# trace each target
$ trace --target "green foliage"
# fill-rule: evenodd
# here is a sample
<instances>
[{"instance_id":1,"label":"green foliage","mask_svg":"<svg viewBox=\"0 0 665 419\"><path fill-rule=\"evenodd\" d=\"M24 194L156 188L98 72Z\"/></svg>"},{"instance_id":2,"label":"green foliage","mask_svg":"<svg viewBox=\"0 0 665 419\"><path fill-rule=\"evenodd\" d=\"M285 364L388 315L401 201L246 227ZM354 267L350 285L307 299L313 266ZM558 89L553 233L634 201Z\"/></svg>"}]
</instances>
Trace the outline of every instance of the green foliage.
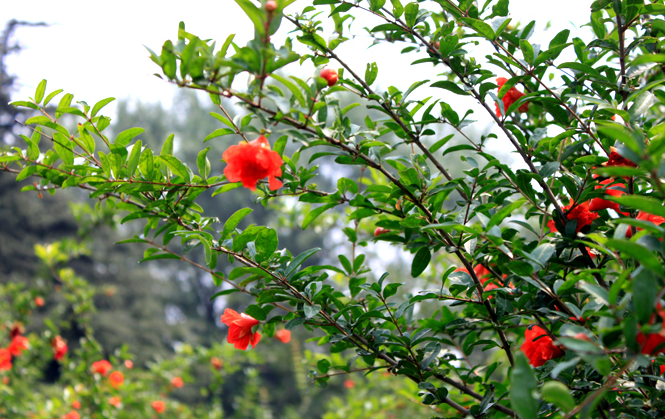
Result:
<instances>
[{"instance_id":1,"label":"green foliage","mask_svg":"<svg viewBox=\"0 0 665 419\"><path fill-rule=\"evenodd\" d=\"M63 96L54 114L34 100L15 103L43 113L26 120L54 145L38 157L32 140L1 155L0 165L21 179L33 176L54 188L84 187L92 198L107 200L129 222L144 228L133 240L148 246L142 260L179 259L214 275L217 280L256 300L245 311L261 322L260 330L270 337L281 322L287 330L318 331L314 338L334 356L344 352L351 359L345 366L319 361L312 377L318 386L326 386L330 370L371 372L385 368L397 378L413 381L412 393L447 416L459 413L476 417L660 417L665 409L652 359L661 352L665 282L663 264L665 148L663 124L660 16L665 10L661 0L649 5L633 1L594 1L589 24L596 38L588 42L565 31L553 36L546 51L528 41L537 25L510 26L508 1L391 2L369 1L316 0L297 13L285 14L289 1L277 2L276 11L249 0L236 0L253 24L256 38L241 46L227 39L221 49L179 27L177 41L165 41L160 54L150 53L166 79L183 88L206 91L218 109L212 116L224 126L200 137L211 144L230 134L249 141L262 134L272 142L283 160L280 189L261 179L255 197L263 205L286 196L300 203L302 228L321 229L334 216L349 242L350 256L338 255L340 266L319 264L310 259L320 248L295 251L280 247L279 229L244 221L251 209L241 209L220 219L198 203L206 190L219 197L240 186L207 161L208 148L192 159L178 158L172 134L156 154L157 143L143 149L141 128L124 131L113 142L103 133L110 119L72 105L72 95ZM405 93L393 85L378 91L379 68L370 62L364 75L335 50L340 44L352 41L354 13L371 13L380 23L367 31L375 42L407 43L401 54L420 54L412 64L433 64L438 74L433 82L414 79ZM412 257L409 287L385 283L386 274L372 271L366 249L372 241L390 243ZM475 99L497 128L494 134L469 136L472 112L444 102L449 92ZM319 170L315 160L333 159L335 170L351 170L358 180L342 175L328 191L311 182ZM518 170L487 152L488 144L500 140L522 159ZM310 61L318 70L308 79L284 75L292 64ZM482 62L466 54L470 44L487 43L495 51ZM467 141L448 147L450 136L430 142L448 124ZM352 109L359 105L382 115L359 122L351 119ZM325 66L338 69L339 81L332 87L318 73ZM66 113L83 127L72 134L59 118ZM201 245L206 263L190 260L184 253ZM276 47L270 37L278 30L296 33ZM546 332L536 338L524 337L524 327L536 324ZM232 119L222 98L236 101L242 114ZM328 35L320 13L329 10L336 30ZM225 276L214 271L223 260L238 265ZM356 103L343 107L338 97L343 92L357 95ZM449 171L449 161L459 155L463 173ZM425 84L437 88L433 96L416 98ZM493 81L500 73L508 79L499 90ZM94 150L88 136L104 144L104 151ZM557 62L565 51L575 61ZM517 352L519 343L529 359ZM243 155L243 164L256 157Z\"/></svg>"}]
</instances>

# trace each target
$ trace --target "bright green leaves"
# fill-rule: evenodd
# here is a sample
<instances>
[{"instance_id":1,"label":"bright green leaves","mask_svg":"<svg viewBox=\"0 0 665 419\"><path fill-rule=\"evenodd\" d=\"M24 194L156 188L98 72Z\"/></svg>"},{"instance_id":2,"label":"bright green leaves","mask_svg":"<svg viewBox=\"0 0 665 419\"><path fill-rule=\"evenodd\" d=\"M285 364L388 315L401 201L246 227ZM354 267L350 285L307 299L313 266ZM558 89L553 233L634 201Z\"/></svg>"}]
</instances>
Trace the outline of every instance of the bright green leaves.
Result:
<instances>
[{"instance_id":1,"label":"bright green leaves","mask_svg":"<svg viewBox=\"0 0 665 419\"><path fill-rule=\"evenodd\" d=\"M209 176L211 168L210 160L207 158L207 154L211 147L208 147L198 153L197 158L197 166L201 177L204 181Z\"/></svg>"},{"instance_id":2,"label":"bright green leaves","mask_svg":"<svg viewBox=\"0 0 665 419\"><path fill-rule=\"evenodd\" d=\"M406 5L405 10L405 19L407 26L411 28L415 26L418 15L419 7L418 3L412 2Z\"/></svg>"},{"instance_id":3,"label":"bright green leaves","mask_svg":"<svg viewBox=\"0 0 665 419\"><path fill-rule=\"evenodd\" d=\"M44 96L47 83L48 82L44 79L37 86L34 99L37 104L40 104Z\"/></svg>"},{"instance_id":4,"label":"bright green leaves","mask_svg":"<svg viewBox=\"0 0 665 419\"><path fill-rule=\"evenodd\" d=\"M177 158L171 155L161 155L157 157L157 162L163 162L174 174L182 179L186 183L190 183L193 175L190 168L183 163Z\"/></svg>"},{"instance_id":5,"label":"bright green leaves","mask_svg":"<svg viewBox=\"0 0 665 419\"><path fill-rule=\"evenodd\" d=\"M480 20L467 17L461 19L466 25L472 29L479 35L492 41L496 39L496 34L493 29L490 25Z\"/></svg>"},{"instance_id":6,"label":"bright green leaves","mask_svg":"<svg viewBox=\"0 0 665 419\"><path fill-rule=\"evenodd\" d=\"M543 384L540 391L542 398L546 401L554 404L565 412L569 412L575 408L575 401L569 392L571 391L566 385L559 381L552 380Z\"/></svg>"},{"instance_id":7,"label":"bright green leaves","mask_svg":"<svg viewBox=\"0 0 665 419\"><path fill-rule=\"evenodd\" d=\"M539 401L536 395L538 384L532 370L525 357L521 352L515 353L515 361L510 378L511 389L510 394L510 399L512 407L521 419L538 419Z\"/></svg>"},{"instance_id":8,"label":"bright green leaves","mask_svg":"<svg viewBox=\"0 0 665 419\"><path fill-rule=\"evenodd\" d=\"M378 70L377 64L374 62L372 63L368 63L367 66L365 73L365 81L367 85L371 86L377 78Z\"/></svg>"}]
</instances>

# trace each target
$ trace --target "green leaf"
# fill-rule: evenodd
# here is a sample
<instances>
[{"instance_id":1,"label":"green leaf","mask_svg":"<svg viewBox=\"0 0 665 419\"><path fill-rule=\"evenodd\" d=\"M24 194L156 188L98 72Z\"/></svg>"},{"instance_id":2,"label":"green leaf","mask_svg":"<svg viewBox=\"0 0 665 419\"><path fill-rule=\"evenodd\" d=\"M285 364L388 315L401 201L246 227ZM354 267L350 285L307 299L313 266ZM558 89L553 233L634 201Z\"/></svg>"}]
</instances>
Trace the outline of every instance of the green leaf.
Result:
<instances>
[{"instance_id":1,"label":"green leaf","mask_svg":"<svg viewBox=\"0 0 665 419\"><path fill-rule=\"evenodd\" d=\"M219 194L238 188L242 186L242 182L238 182L236 183L232 183L224 185L217 189L211 196L212 197Z\"/></svg>"},{"instance_id":2,"label":"green leaf","mask_svg":"<svg viewBox=\"0 0 665 419\"><path fill-rule=\"evenodd\" d=\"M164 162L173 172L176 175L183 179L186 183L190 183L191 179L191 170L183 163L177 158L171 155L161 155L157 157L158 161Z\"/></svg>"},{"instance_id":3,"label":"green leaf","mask_svg":"<svg viewBox=\"0 0 665 419\"><path fill-rule=\"evenodd\" d=\"M427 247L423 247L417 252L413 260L411 268L411 276L415 278L421 275L428 265L431 260L431 255L430 251Z\"/></svg>"},{"instance_id":4,"label":"green leaf","mask_svg":"<svg viewBox=\"0 0 665 419\"><path fill-rule=\"evenodd\" d=\"M261 36L265 35L265 26L264 19L265 13L260 9L255 6L251 1L247 0L235 0L238 5L242 8L245 13L250 19L254 25L254 28L257 34Z\"/></svg>"},{"instance_id":5,"label":"green leaf","mask_svg":"<svg viewBox=\"0 0 665 419\"><path fill-rule=\"evenodd\" d=\"M410 2L405 7L405 21L408 27L412 28L416 23L417 18L419 9L419 4L415 2Z\"/></svg>"},{"instance_id":6,"label":"green leaf","mask_svg":"<svg viewBox=\"0 0 665 419\"><path fill-rule=\"evenodd\" d=\"M514 211L519 208L523 206L526 201L526 198L521 198L506 206L501 209L494 214L487 225L486 230L490 230L493 226L498 225L508 216Z\"/></svg>"},{"instance_id":7,"label":"green leaf","mask_svg":"<svg viewBox=\"0 0 665 419\"><path fill-rule=\"evenodd\" d=\"M475 30L479 34L484 37L488 39L493 40L496 38L496 34L490 25L480 20L475 19L467 17L460 19L468 26Z\"/></svg>"},{"instance_id":8,"label":"green leaf","mask_svg":"<svg viewBox=\"0 0 665 419\"><path fill-rule=\"evenodd\" d=\"M37 86L34 99L37 104L40 104L44 96L45 91L47 83L47 79L43 79Z\"/></svg>"},{"instance_id":9,"label":"green leaf","mask_svg":"<svg viewBox=\"0 0 665 419\"><path fill-rule=\"evenodd\" d=\"M167 138L163 145L161 149L160 155L172 155L173 153L173 148L174 134L170 134Z\"/></svg>"},{"instance_id":10,"label":"green leaf","mask_svg":"<svg viewBox=\"0 0 665 419\"><path fill-rule=\"evenodd\" d=\"M380 10L385 4L385 0L371 0L369 1L370 5L370 10L374 12L376 12Z\"/></svg>"},{"instance_id":11,"label":"green leaf","mask_svg":"<svg viewBox=\"0 0 665 419\"><path fill-rule=\"evenodd\" d=\"M430 87L435 87L445 89L459 95L469 95L471 94L461 89L457 84L450 81L442 80L443 81L438 81L430 85Z\"/></svg>"},{"instance_id":12,"label":"green leaf","mask_svg":"<svg viewBox=\"0 0 665 419\"><path fill-rule=\"evenodd\" d=\"M308 319L312 318L318 314L321 310L321 306L317 304L313 304L311 305L305 304L303 307L304 313L306 318Z\"/></svg>"},{"instance_id":13,"label":"green leaf","mask_svg":"<svg viewBox=\"0 0 665 419\"><path fill-rule=\"evenodd\" d=\"M534 395L538 385L535 376L525 356L520 352L515 352L515 363L510 378L510 399L512 407L521 419L538 419L539 401Z\"/></svg>"},{"instance_id":14,"label":"green leaf","mask_svg":"<svg viewBox=\"0 0 665 419\"><path fill-rule=\"evenodd\" d=\"M373 63L368 63L367 66L365 74L365 82L370 86L373 84L376 79L378 73L378 69L377 65L374 61Z\"/></svg>"},{"instance_id":15,"label":"green leaf","mask_svg":"<svg viewBox=\"0 0 665 419\"><path fill-rule=\"evenodd\" d=\"M70 140L66 136L59 132L55 132L53 135L54 147L55 151L65 164L72 165L74 160L74 156L72 148L72 144Z\"/></svg>"},{"instance_id":16,"label":"green leaf","mask_svg":"<svg viewBox=\"0 0 665 419\"><path fill-rule=\"evenodd\" d=\"M211 169L211 164L208 158L207 159L207 154L211 147L208 147L198 153L197 158L197 166L199 170L200 175L203 180L207 179Z\"/></svg>"},{"instance_id":17,"label":"green leaf","mask_svg":"<svg viewBox=\"0 0 665 419\"><path fill-rule=\"evenodd\" d=\"M571 394L571 390L564 384L558 381L551 380L543 384L540 392L543 399L548 402L554 404L565 412L569 412L575 408L575 401Z\"/></svg>"},{"instance_id":18,"label":"green leaf","mask_svg":"<svg viewBox=\"0 0 665 419\"><path fill-rule=\"evenodd\" d=\"M623 206L640 210L650 214L657 215L665 218L665 207L662 200L646 196L638 195L630 195L620 197L608 196L603 199L615 202Z\"/></svg>"},{"instance_id":19,"label":"green leaf","mask_svg":"<svg viewBox=\"0 0 665 419\"><path fill-rule=\"evenodd\" d=\"M660 275L665 276L665 270L660 260L647 248L637 243L621 239L608 239L605 245L618 250L626 254L640 262L645 267L652 270Z\"/></svg>"},{"instance_id":20,"label":"green leaf","mask_svg":"<svg viewBox=\"0 0 665 419\"><path fill-rule=\"evenodd\" d=\"M262 321L266 320L267 316L265 312L260 306L256 305L250 305L245 309L245 313L250 316L257 320Z\"/></svg>"},{"instance_id":21,"label":"green leaf","mask_svg":"<svg viewBox=\"0 0 665 419\"><path fill-rule=\"evenodd\" d=\"M610 122L603 120L595 120L598 131L610 138L619 140L623 143L632 151L641 155L644 147L644 142L637 138L636 134L631 130L623 125L618 123Z\"/></svg>"},{"instance_id":22,"label":"green leaf","mask_svg":"<svg viewBox=\"0 0 665 419\"><path fill-rule=\"evenodd\" d=\"M204 142L210 141L209 140L217 137L231 134L235 134L235 130L227 128L219 128L221 129L217 129L207 136L205 137Z\"/></svg>"},{"instance_id":23,"label":"green leaf","mask_svg":"<svg viewBox=\"0 0 665 419\"><path fill-rule=\"evenodd\" d=\"M113 144L124 147L128 145L132 139L141 134L145 133L145 129L137 127L131 128L124 131L118 134Z\"/></svg>"},{"instance_id":24,"label":"green leaf","mask_svg":"<svg viewBox=\"0 0 665 419\"><path fill-rule=\"evenodd\" d=\"M127 162L127 173L128 177L133 178L141 156L141 152L142 144L141 140L138 140L133 146Z\"/></svg>"},{"instance_id":25,"label":"green leaf","mask_svg":"<svg viewBox=\"0 0 665 419\"><path fill-rule=\"evenodd\" d=\"M275 142L273 146L273 151L277 152L280 156L283 156L287 143L288 139L288 135L284 135L279 138Z\"/></svg>"},{"instance_id":26,"label":"green leaf","mask_svg":"<svg viewBox=\"0 0 665 419\"><path fill-rule=\"evenodd\" d=\"M295 257L289 264L285 271L285 275L288 279L295 271L303 262L314 254L321 250L320 248L314 248L306 251Z\"/></svg>"},{"instance_id":27,"label":"green leaf","mask_svg":"<svg viewBox=\"0 0 665 419\"><path fill-rule=\"evenodd\" d=\"M295 84L288 80L274 73L270 75L270 76L278 81L288 88L296 99L297 99L300 105L304 107L307 103L303 94L300 90ZM207 136L205 140L209 139Z\"/></svg>"},{"instance_id":28,"label":"green leaf","mask_svg":"<svg viewBox=\"0 0 665 419\"><path fill-rule=\"evenodd\" d=\"M141 155L139 162L139 166L141 173L146 180L151 180L154 172L154 162L153 155L151 149L146 148Z\"/></svg>"},{"instance_id":29,"label":"green leaf","mask_svg":"<svg viewBox=\"0 0 665 419\"><path fill-rule=\"evenodd\" d=\"M308 212L304 218L302 225L302 228L305 229L317 218L323 213L328 210L335 207L337 203L327 204L328 205L321 206L313 210Z\"/></svg>"},{"instance_id":30,"label":"green leaf","mask_svg":"<svg viewBox=\"0 0 665 419\"><path fill-rule=\"evenodd\" d=\"M63 89L59 89L51 93L45 98L43 106L47 106L47 105L52 99L63 91Z\"/></svg>"},{"instance_id":31,"label":"green leaf","mask_svg":"<svg viewBox=\"0 0 665 419\"><path fill-rule=\"evenodd\" d=\"M658 290L658 284L652 273L646 270L641 270L640 274L635 279L632 284L633 296L633 305L640 324L648 324L653 311L656 294L655 290Z\"/></svg>"},{"instance_id":32,"label":"green leaf","mask_svg":"<svg viewBox=\"0 0 665 419\"><path fill-rule=\"evenodd\" d=\"M225 223L219 240L220 242L226 239L231 232L234 231L242 219L252 212L252 209L248 208L244 208L235 212Z\"/></svg>"},{"instance_id":33,"label":"green leaf","mask_svg":"<svg viewBox=\"0 0 665 419\"><path fill-rule=\"evenodd\" d=\"M111 102L115 100L115 98L111 97L110 97L97 102L93 107L91 113L91 118L94 118L99 111L105 106Z\"/></svg>"},{"instance_id":34,"label":"green leaf","mask_svg":"<svg viewBox=\"0 0 665 419\"><path fill-rule=\"evenodd\" d=\"M532 45L525 39L520 39L520 49L524 56L524 60L528 63L526 64L532 65L534 62L534 50Z\"/></svg>"},{"instance_id":35,"label":"green leaf","mask_svg":"<svg viewBox=\"0 0 665 419\"><path fill-rule=\"evenodd\" d=\"M509 12L509 0L500 0L493 6L492 10L492 14L495 16L507 16Z\"/></svg>"}]
</instances>

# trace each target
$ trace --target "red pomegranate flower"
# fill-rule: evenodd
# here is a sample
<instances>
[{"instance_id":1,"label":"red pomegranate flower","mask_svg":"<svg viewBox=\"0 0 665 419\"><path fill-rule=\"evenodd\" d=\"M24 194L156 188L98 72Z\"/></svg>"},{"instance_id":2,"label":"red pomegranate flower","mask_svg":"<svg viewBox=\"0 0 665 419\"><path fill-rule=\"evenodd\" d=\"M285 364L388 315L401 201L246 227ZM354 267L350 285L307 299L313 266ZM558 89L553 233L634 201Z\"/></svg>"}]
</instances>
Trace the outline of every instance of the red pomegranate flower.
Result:
<instances>
[{"instance_id":1,"label":"red pomegranate flower","mask_svg":"<svg viewBox=\"0 0 665 419\"><path fill-rule=\"evenodd\" d=\"M61 336L57 336L52 340L51 344L54 354L54 358L57 362L62 359L68 351L68 347L65 340Z\"/></svg>"},{"instance_id":2,"label":"red pomegranate flower","mask_svg":"<svg viewBox=\"0 0 665 419\"><path fill-rule=\"evenodd\" d=\"M72 407L75 409L79 409L81 408L81 404L78 400L72 402Z\"/></svg>"},{"instance_id":3,"label":"red pomegranate flower","mask_svg":"<svg viewBox=\"0 0 665 419\"><path fill-rule=\"evenodd\" d=\"M473 269L476 275L482 284L483 284L488 280L490 279L491 274L489 270L482 265L478 263ZM462 268L458 268L453 272L465 272L470 275L469 271L464 267L460 267Z\"/></svg>"},{"instance_id":4,"label":"red pomegranate flower","mask_svg":"<svg viewBox=\"0 0 665 419\"><path fill-rule=\"evenodd\" d=\"M610 147L610 155L608 156L609 160L601 165L607 167L616 166L620 166L637 167L637 165L629 160L620 155L615 147Z\"/></svg>"},{"instance_id":5,"label":"red pomegranate flower","mask_svg":"<svg viewBox=\"0 0 665 419\"><path fill-rule=\"evenodd\" d=\"M109 379L110 384L115 388L117 388L124 383L124 375L119 371L115 371L110 374Z\"/></svg>"},{"instance_id":6,"label":"red pomegranate flower","mask_svg":"<svg viewBox=\"0 0 665 419\"><path fill-rule=\"evenodd\" d=\"M41 307L43 306L45 302L43 298L39 296L35 297L34 301L36 305L36 306Z\"/></svg>"},{"instance_id":7,"label":"red pomegranate flower","mask_svg":"<svg viewBox=\"0 0 665 419\"><path fill-rule=\"evenodd\" d=\"M134 364L133 365L133 361L129 360L125 360L124 363L125 367L128 369L132 369Z\"/></svg>"},{"instance_id":8,"label":"red pomegranate flower","mask_svg":"<svg viewBox=\"0 0 665 419\"><path fill-rule=\"evenodd\" d=\"M283 329L278 331L275 334L275 339L276 339L283 343L289 343L291 339L291 333L289 330Z\"/></svg>"},{"instance_id":9,"label":"red pomegranate flower","mask_svg":"<svg viewBox=\"0 0 665 419\"><path fill-rule=\"evenodd\" d=\"M5 348L0 348L0 370L10 370L12 367L12 358L11 354L9 350Z\"/></svg>"},{"instance_id":10,"label":"red pomegranate flower","mask_svg":"<svg viewBox=\"0 0 665 419\"><path fill-rule=\"evenodd\" d=\"M71 411L62 417L64 418L62 419L80 419L80 414L76 411Z\"/></svg>"},{"instance_id":11,"label":"red pomegranate flower","mask_svg":"<svg viewBox=\"0 0 665 419\"><path fill-rule=\"evenodd\" d=\"M92 371L100 374L105 377L112 368L112 366L109 361L105 360L102 360L95 362L92 365Z\"/></svg>"},{"instance_id":12,"label":"red pomegranate flower","mask_svg":"<svg viewBox=\"0 0 665 419\"><path fill-rule=\"evenodd\" d=\"M30 346L28 339L20 335L16 335L12 340L10 344L7 348L11 354L11 355L15 356L19 356L23 350L27 350Z\"/></svg>"},{"instance_id":13,"label":"red pomegranate flower","mask_svg":"<svg viewBox=\"0 0 665 419\"><path fill-rule=\"evenodd\" d=\"M374 236L377 237L383 234L388 233L392 230L380 227L377 227L374 232Z\"/></svg>"},{"instance_id":14,"label":"red pomegranate flower","mask_svg":"<svg viewBox=\"0 0 665 419\"><path fill-rule=\"evenodd\" d=\"M521 347L521 351L527 356L531 365L535 367L542 366L549 360L557 358L563 355L564 353L561 349L554 344L552 339L547 334L547 332L537 325L531 325L525 331L525 340Z\"/></svg>"},{"instance_id":15,"label":"red pomegranate flower","mask_svg":"<svg viewBox=\"0 0 665 419\"><path fill-rule=\"evenodd\" d=\"M502 98L504 106L504 111L507 111L509 107L525 94L521 92L514 87L510 88ZM504 77L500 77L496 79L499 91L508 80L508 79ZM529 103L528 102L519 106L518 111L521 112L527 112L529 107ZM495 103L497 116L501 118L501 111L498 103Z\"/></svg>"},{"instance_id":16,"label":"red pomegranate flower","mask_svg":"<svg viewBox=\"0 0 665 419\"><path fill-rule=\"evenodd\" d=\"M152 408L156 411L154 412L160 413L164 412L165 408L166 407L164 402L160 400L156 401L153 401L152 404Z\"/></svg>"},{"instance_id":17,"label":"red pomegranate flower","mask_svg":"<svg viewBox=\"0 0 665 419\"><path fill-rule=\"evenodd\" d=\"M271 151L269 143L265 136L261 136L249 143L245 142L229 147L223 154L223 159L227 164L224 174L230 182L242 182L243 186L255 192L257 182L263 178L268 177L270 190L277 190L282 186L282 182L274 177L282 175L281 167L283 164L283 160L277 152Z\"/></svg>"},{"instance_id":18,"label":"red pomegranate flower","mask_svg":"<svg viewBox=\"0 0 665 419\"><path fill-rule=\"evenodd\" d=\"M181 377L177 376L171 380L171 384L176 388L180 388L183 387L184 383Z\"/></svg>"},{"instance_id":19,"label":"red pomegranate flower","mask_svg":"<svg viewBox=\"0 0 665 419\"><path fill-rule=\"evenodd\" d=\"M110 404L117 408L120 405L121 401L119 398L115 397L111 397L109 400L109 404Z\"/></svg>"},{"instance_id":20,"label":"red pomegranate flower","mask_svg":"<svg viewBox=\"0 0 665 419\"><path fill-rule=\"evenodd\" d=\"M348 389L351 389L355 387L355 383L353 380L349 379L348 379L344 381L344 387Z\"/></svg>"},{"instance_id":21,"label":"red pomegranate flower","mask_svg":"<svg viewBox=\"0 0 665 419\"><path fill-rule=\"evenodd\" d=\"M593 198L589 204L589 211L597 212L606 209L612 209L628 217L629 213L620 211L618 203L599 198ZM604 192L609 196L618 197L625 195L626 193L618 188L625 188L625 185L621 183L613 185L614 179L609 178L603 181L594 188L597 189L604 189ZM604 188L604 185L612 185L611 187Z\"/></svg>"},{"instance_id":22,"label":"red pomegranate flower","mask_svg":"<svg viewBox=\"0 0 665 419\"><path fill-rule=\"evenodd\" d=\"M591 225L593 221L599 217L599 215L593 212L589 211L589 201L577 205L576 206L572 200L570 204L561 208L567 212L567 220L577 220L576 233L578 233L586 226ZM549 220L548 226L552 232L556 231L554 220Z\"/></svg>"},{"instance_id":23,"label":"red pomegranate flower","mask_svg":"<svg viewBox=\"0 0 665 419\"><path fill-rule=\"evenodd\" d=\"M659 302L657 306L657 313L663 321L661 331L657 333L652 333L645 335L640 331L637 336L637 342L640 346L642 354L656 356L661 353L665 353L665 312ZM654 324L656 320L656 316L652 314L649 324Z\"/></svg>"},{"instance_id":24,"label":"red pomegranate flower","mask_svg":"<svg viewBox=\"0 0 665 419\"><path fill-rule=\"evenodd\" d=\"M640 211L636 217L636 219L651 222L658 226L665 223L665 217L660 216L651 214L641 211ZM632 229L629 228L626 233L626 237L632 237ZM637 232L638 231L642 230L641 226L636 228Z\"/></svg>"},{"instance_id":25,"label":"red pomegranate flower","mask_svg":"<svg viewBox=\"0 0 665 419\"><path fill-rule=\"evenodd\" d=\"M236 349L246 350L249 343L254 347L259 343L261 335L257 332L252 333L252 328L260 323L259 321L244 313L240 314L233 310L227 308L221 318L222 322L229 326L229 331L227 337L228 343L233 344Z\"/></svg>"}]
</instances>

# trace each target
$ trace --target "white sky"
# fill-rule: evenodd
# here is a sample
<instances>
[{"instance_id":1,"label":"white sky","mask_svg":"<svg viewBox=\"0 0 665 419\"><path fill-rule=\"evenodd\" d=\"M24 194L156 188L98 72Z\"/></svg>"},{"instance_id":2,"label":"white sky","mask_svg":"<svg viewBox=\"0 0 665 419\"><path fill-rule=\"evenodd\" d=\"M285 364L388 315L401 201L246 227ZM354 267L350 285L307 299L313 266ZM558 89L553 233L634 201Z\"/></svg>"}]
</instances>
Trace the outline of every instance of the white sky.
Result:
<instances>
[{"instance_id":1,"label":"white sky","mask_svg":"<svg viewBox=\"0 0 665 419\"><path fill-rule=\"evenodd\" d=\"M11 99L22 100L33 95L36 86L43 77L48 80L47 92L60 88L74 95L74 100L84 100L91 105L104 97L133 98L148 102L160 102L170 107L175 88L153 76L159 69L148 57L144 44L159 53L165 39L176 39L178 22L184 20L187 30L203 38L216 39L220 45L229 33L236 33L236 42L241 43L254 36L250 22L233 0L195 1L189 4L170 0L118 0L110 2L71 0L60 2L40 0L31 0L24 2L6 2L2 7L2 27L8 19L48 22L50 27L23 27L18 29L15 36L24 50L8 59L8 73L18 75L18 90ZM427 78L435 81L437 72L429 65L409 66L410 62L421 57L414 54L400 56L399 51L405 45L379 45L366 50L370 39L362 35L361 28L378 24L359 14L354 26L359 38L341 46L336 52L350 63L362 75L367 62L376 61L379 66L378 86L383 87L391 84L404 89L415 80ZM546 45L558 31L567 28L578 37L576 26L588 21L591 0L511 0L511 18L524 24L535 18L539 23L531 42ZM471 99L460 97L439 89L423 90L418 96L435 94L452 104L462 116L466 108L479 108ZM312 66L301 68L295 63L286 69L305 78L313 73ZM286 36L288 22L284 22L279 36L272 39L277 43ZM289 7L293 13L307 1L299 0ZM473 54L480 57L492 52L488 49L480 48ZM551 30L542 33L546 19L550 19ZM115 108L110 105L104 111L113 117ZM474 116L486 119L477 111Z\"/></svg>"}]
</instances>

